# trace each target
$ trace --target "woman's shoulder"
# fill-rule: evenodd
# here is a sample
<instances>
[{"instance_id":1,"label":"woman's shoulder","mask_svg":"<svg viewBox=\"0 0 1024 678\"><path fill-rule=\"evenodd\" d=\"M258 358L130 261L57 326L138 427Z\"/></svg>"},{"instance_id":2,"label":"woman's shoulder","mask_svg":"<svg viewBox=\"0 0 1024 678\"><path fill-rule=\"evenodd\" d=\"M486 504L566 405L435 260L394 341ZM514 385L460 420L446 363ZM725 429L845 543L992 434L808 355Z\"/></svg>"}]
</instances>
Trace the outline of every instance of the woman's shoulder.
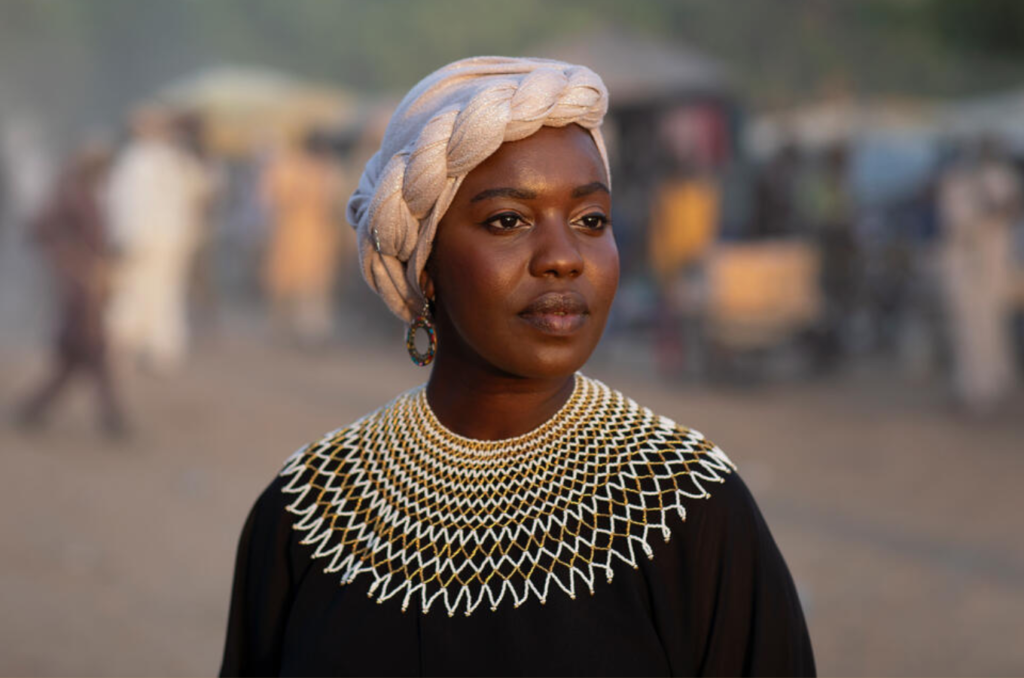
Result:
<instances>
[{"instance_id":1,"label":"woman's shoulder","mask_svg":"<svg viewBox=\"0 0 1024 678\"><path fill-rule=\"evenodd\" d=\"M365 459L368 453L386 449L396 444L396 433L394 425L396 414L405 413L425 387L419 386L397 396L393 400L348 424L334 429L303 445L286 458L277 478L268 489L268 493L273 489L291 498L289 510L294 513L294 506L302 503L307 494L319 484L344 475L345 469Z\"/></svg>"},{"instance_id":2,"label":"woman's shoulder","mask_svg":"<svg viewBox=\"0 0 1024 678\"><path fill-rule=\"evenodd\" d=\"M344 489L348 492L361 491L360 487L352 488L350 474L346 472L364 456L367 449L367 432L380 428L380 419L390 409L414 393L414 388L381 407L348 424L314 437L287 456L278 471L261 493L254 503L243 530L243 541L249 539L266 544L290 543L297 537L300 544L308 544L310 538L323 532L320 528L326 515L323 494Z\"/></svg>"},{"instance_id":3,"label":"woman's shoulder","mask_svg":"<svg viewBox=\"0 0 1024 678\"><path fill-rule=\"evenodd\" d=\"M670 417L644 406L622 392L594 379L586 378L589 388L593 393L586 407L594 413L583 435L601 439L604 445L618 451L626 469L641 472L643 467L653 467L672 474L672 478L677 480L682 476L691 476L694 481L710 483L722 483L725 477L735 474L736 466L724 451L700 430L678 422ZM700 496L706 496L707 492L699 491Z\"/></svg>"},{"instance_id":4,"label":"woman's shoulder","mask_svg":"<svg viewBox=\"0 0 1024 678\"><path fill-rule=\"evenodd\" d=\"M680 423L641 404L619 391L595 381L599 387L606 390L608 428L618 428L619 447L628 451L618 476L629 511L643 510L642 521L646 524L645 541L660 530L666 542L679 531L683 537L674 548L693 548L693 540L698 540L705 552L737 543L753 544L770 538L770 533L756 501L743 479L739 469L722 448L700 430Z\"/></svg>"}]
</instances>

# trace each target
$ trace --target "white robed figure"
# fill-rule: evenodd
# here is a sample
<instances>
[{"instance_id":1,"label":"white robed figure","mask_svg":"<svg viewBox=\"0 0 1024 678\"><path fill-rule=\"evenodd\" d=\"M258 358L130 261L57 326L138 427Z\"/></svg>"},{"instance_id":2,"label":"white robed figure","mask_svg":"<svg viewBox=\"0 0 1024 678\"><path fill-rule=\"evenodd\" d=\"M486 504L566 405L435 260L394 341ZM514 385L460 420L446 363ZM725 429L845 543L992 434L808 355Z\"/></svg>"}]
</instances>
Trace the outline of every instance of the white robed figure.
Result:
<instances>
[{"instance_id":1,"label":"white robed figure","mask_svg":"<svg viewBox=\"0 0 1024 678\"><path fill-rule=\"evenodd\" d=\"M953 378L955 394L974 413L985 413L998 406L1013 387L1015 374L1010 326L1012 271L1012 227L1021 210L1021 190L1015 170L997 156L990 142L982 142L976 157L955 163L942 179L939 197L944 235L941 257L945 296L953 353Z\"/></svg>"},{"instance_id":2,"label":"white robed figure","mask_svg":"<svg viewBox=\"0 0 1024 678\"><path fill-rule=\"evenodd\" d=\"M112 242L119 255L110 313L110 336L115 349L131 358L143 360L152 369L165 373L179 366L186 353L188 340L187 297L189 271L200 240L204 209L212 187L211 179L201 162L176 142L170 117L162 111L147 110L137 115L134 121L135 138L119 157L111 175L108 195Z\"/></svg>"}]
</instances>

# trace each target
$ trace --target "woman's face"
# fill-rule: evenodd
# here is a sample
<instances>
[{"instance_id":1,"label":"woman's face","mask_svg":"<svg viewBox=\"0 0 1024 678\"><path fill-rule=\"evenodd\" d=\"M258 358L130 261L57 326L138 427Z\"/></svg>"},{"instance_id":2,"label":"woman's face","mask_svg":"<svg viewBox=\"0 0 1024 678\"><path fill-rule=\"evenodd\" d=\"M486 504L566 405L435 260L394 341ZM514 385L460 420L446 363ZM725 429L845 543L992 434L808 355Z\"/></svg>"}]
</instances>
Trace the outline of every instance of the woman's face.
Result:
<instances>
[{"instance_id":1,"label":"woman's face","mask_svg":"<svg viewBox=\"0 0 1024 678\"><path fill-rule=\"evenodd\" d=\"M468 362L514 376L541 378L572 374L586 362L600 339L618 283L619 261L610 221L611 198L602 160L591 135L577 125L560 128L545 127L524 140L502 144L498 151L467 175L439 226L422 288L435 302L439 361Z\"/></svg>"}]
</instances>

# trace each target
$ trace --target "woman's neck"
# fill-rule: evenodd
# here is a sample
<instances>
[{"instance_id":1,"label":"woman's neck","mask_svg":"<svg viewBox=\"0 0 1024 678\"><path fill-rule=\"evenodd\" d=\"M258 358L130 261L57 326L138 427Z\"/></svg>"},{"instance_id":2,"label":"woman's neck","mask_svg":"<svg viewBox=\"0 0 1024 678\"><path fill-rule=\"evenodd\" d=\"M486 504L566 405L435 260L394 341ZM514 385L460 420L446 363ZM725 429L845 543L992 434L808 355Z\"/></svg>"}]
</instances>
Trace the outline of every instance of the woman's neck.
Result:
<instances>
[{"instance_id":1,"label":"woman's neck","mask_svg":"<svg viewBox=\"0 0 1024 678\"><path fill-rule=\"evenodd\" d=\"M574 375L545 378L525 378L502 373L490 366L484 367L463 364L455 365L440 359L434 367L427 385L427 399L435 415L444 426L455 433L468 438L480 440L501 440L525 434L546 422L566 403L573 393L575 382Z\"/></svg>"}]
</instances>

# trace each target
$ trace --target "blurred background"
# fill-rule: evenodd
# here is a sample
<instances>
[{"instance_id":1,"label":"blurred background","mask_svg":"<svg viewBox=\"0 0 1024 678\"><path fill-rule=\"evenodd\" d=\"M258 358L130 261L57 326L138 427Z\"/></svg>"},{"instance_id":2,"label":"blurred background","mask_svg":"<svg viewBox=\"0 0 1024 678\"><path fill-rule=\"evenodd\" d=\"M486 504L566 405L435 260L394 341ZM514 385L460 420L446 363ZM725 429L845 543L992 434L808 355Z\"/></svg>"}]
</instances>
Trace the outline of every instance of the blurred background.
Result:
<instances>
[{"instance_id":1,"label":"blurred background","mask_svg":"<svg viewBox=\"0 0 1024 678\"><path fill-rule=\"evenodd\" d=\"M665 1L459 2L8 0L0 6L0 605L0 673L7 675L208 675L218 668L237 536L250 505L294 448L371 410L427 377L405 355L403 328L361 282L344 204L402 94L429 70L476 53L545 56L589 65L604 77L612 96L606 127L614 174L614 227L622 258L622 282L608 330L587 370L657 411L703 431L728 452L755 493L797 581L823 675L1019 675L1024 672L1020 627L1024 614L1024 398L1020 384L1024 349L1024 4L1013 0L764 1L744 3Z\"/></svg>"}]
</instances>

